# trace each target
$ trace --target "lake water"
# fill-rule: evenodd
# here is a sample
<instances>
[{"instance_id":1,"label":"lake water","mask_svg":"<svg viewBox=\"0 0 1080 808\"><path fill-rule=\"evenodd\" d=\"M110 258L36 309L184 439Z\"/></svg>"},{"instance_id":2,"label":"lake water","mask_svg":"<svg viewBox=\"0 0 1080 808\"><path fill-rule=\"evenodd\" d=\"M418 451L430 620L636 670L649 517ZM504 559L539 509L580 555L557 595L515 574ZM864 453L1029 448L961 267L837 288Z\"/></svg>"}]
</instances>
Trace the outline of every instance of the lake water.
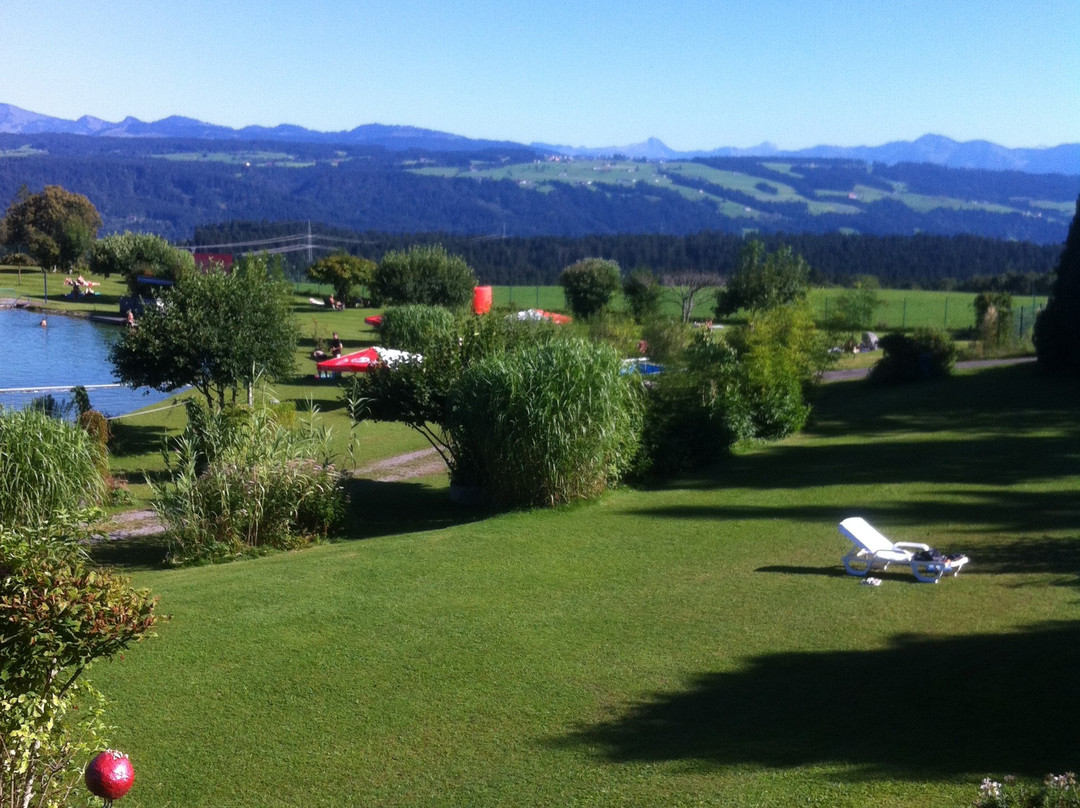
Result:
<instances>
[{"instance_id":1,"label":"lake water","mask_svg":"<svg viewBox=\"0 0 1080 808\"><path fill-rule=\"evenodd\" d=\"M0 389L58 387L63 390L18 393L0 393L0 406L19 409L36 397L48 392L59 400L71 401L70 388L77 385L116 384L108 358L108 347L122 333L120 327L96 323L83 318L54 315L47 315L47 327L40 327L43 314L17 309L0 310ZM88 390L91 405L108 416L121 415L163 400L169 395L154 391L134 390L124 387Z\"/></svg>"}]
</instances>

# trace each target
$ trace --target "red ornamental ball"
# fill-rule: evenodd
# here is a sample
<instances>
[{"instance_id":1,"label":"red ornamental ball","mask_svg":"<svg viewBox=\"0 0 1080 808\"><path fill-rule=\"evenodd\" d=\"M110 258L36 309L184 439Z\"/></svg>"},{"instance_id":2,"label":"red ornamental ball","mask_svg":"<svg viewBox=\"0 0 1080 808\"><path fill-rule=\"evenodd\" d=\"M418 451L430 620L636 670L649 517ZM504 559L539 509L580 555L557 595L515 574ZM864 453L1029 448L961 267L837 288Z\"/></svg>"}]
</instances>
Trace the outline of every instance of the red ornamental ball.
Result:
<instances>
[{"instance_id":1,"label":"red ornamental ball","mask_svg":"<svg viewBox=\"0 0 1080 808\"><path fill-rule=\"evenodd\" d=\"M107 750L98 754L87 766L84 775L85 782L91 793L106 800L118 799L126 794L134 783L134 769L129 759L124 753L114 750Z\"/></svg>"}]
</instances>

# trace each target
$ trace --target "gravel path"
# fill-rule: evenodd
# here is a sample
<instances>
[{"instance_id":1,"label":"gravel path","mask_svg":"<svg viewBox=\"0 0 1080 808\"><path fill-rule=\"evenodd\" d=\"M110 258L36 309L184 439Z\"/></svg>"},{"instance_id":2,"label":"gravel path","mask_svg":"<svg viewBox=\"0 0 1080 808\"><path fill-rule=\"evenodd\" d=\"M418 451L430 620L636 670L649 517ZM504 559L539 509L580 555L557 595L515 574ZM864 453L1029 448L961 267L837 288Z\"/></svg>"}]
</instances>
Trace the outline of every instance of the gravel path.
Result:
<instances>
[{"instance_id":1,"label":"gravel path","mask_svg":"<svg viewBox=\"0 0 1080 808\"><path fill-rule=\"evenodd\" d=\"M1036 357L1021 357L1017 358L963 361L955 363L955 368L959 370L974 369L996 366L1002 366L1036 362ZM865 378L869 372L869 368L859 368L846 370L826 371L822 376L823 383L852 380Z\"/></svg>"}]
</instances>

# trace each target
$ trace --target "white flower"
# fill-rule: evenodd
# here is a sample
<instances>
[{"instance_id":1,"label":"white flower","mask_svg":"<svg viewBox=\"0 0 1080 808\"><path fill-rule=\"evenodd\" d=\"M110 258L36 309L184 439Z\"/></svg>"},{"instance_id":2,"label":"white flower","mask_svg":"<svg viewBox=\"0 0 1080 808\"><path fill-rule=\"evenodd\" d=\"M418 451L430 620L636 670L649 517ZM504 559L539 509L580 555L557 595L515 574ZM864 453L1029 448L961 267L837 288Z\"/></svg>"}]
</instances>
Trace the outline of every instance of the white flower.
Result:
<instances>
[{"instance_id":1,"label":"white flower","mask_svg":"<svg viewBox=\"0 0 1080 808\"><path fill-rule=\"evenodd\" d=\"M994 798L997 798L1001 796L1001 784L988 778L984 778L980 787L980 792L987 796Z\"/></svg>"}]
</instances>

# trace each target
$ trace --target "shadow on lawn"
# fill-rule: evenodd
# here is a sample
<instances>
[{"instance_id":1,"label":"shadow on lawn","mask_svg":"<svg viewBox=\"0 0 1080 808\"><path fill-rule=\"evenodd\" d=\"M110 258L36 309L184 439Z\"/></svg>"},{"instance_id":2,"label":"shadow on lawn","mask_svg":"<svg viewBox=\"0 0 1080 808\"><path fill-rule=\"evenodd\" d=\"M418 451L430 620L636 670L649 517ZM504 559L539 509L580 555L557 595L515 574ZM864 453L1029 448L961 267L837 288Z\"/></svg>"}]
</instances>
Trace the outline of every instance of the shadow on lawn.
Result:
<instances>
[{"instance_id":1,"label":"shadow on lawn","mask_svg":"<svg viewBox=\"0 0 1080 808\"><path fill-rule=\"evenodd\" d=\"M629 707L623 715L579 730L560 742L598 747L609 761L694 761L718 765L756 764L781 768L841 761L859 768L866 777L886 776L916 780L1009 773L1033 776L1075 769L1080 759L1080 735L1076 731L1076 717L1080 712L1080 689L1075 687L1075 673L1080 665L1080 623L1055 623L1018 633L943 638L897 637L883 650L777 654L753 658L738 672L702 674L679 693L660 693Z\"/></svg>"},{"instance_id":2,"label":"shadow on lawn","mask_svg":"<svg viewBox=\"0 0 1080 808\"><path fill-rule=\"evenodd\" d=\"M130 456L137 456L159 452L168 436L168 431L166 427L158 425L139 425L116 420L110 426L112 434L109 445L109 453L119 457Z\"/></svg>"},{"instance_id":3,"label":"shadow on lawn","mask_svg":"<svg viewBox=\"0 0 1080 808\"><path fill-rule=\"evenodd\" d=\"M462 505L452 501L447 488L439 488L413 481L400 481L388 482L354 478L345 483L350 502L350 509L344 534L349 538L365 538L441 529L483 520L492 513L482 508Z\"/></svg>"}]
</instances>

